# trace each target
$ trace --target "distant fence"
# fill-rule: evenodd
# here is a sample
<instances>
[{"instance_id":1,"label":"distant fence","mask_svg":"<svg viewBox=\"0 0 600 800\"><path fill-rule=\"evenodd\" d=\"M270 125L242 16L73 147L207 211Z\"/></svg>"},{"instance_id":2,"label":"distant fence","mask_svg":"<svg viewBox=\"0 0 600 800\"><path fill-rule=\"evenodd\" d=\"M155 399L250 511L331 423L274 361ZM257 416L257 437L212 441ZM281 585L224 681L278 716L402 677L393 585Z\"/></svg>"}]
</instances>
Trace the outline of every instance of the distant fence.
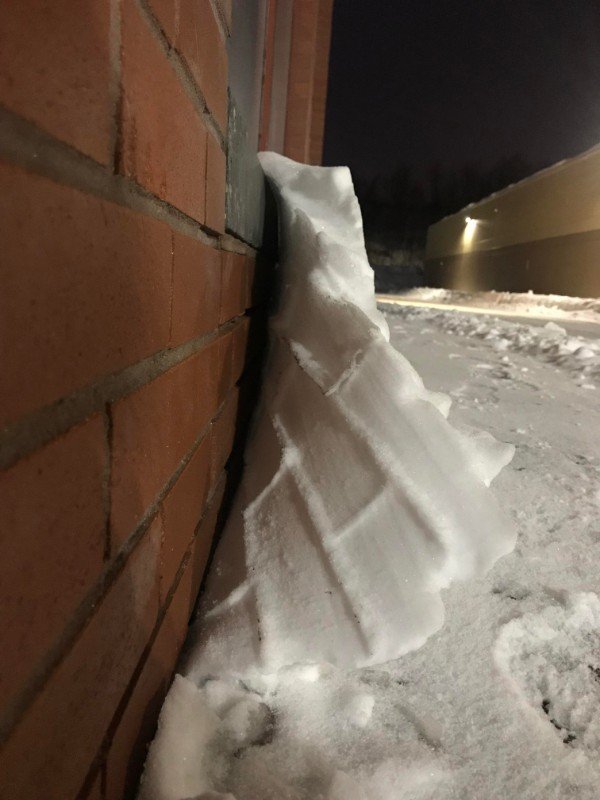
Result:
<instances>
[{"instance_id":1,"label":"distant fence","mask_svg":"<svg viewBox=\"0 0 600 800\"><path fill-rule=\"evenodd\" d=\"M561 162L463 209L431 226L428 231L424 282L428 285L467 290L526 291L592 297L600 297L600 145L577 157Z\"/></svg>"}]
</instances>

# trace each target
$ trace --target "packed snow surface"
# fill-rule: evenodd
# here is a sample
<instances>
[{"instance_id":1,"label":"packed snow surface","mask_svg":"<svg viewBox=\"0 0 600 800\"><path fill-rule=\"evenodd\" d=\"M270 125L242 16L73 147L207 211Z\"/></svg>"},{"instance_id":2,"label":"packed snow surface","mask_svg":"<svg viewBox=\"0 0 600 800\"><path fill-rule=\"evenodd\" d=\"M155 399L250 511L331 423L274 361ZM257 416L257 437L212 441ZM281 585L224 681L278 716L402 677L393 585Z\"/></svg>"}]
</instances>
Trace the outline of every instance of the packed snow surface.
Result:
<instances>
[{"instance_id":1,"label":"packed snow surface","mask_svg":"<svg viewBox=\"0 0 600 800\"><path fill-rule=\"evenodd\" d=\"M165 703L140 790L143 800L172 800L233 796L238 800L342 800L391 800L428 797L448 784L458 765L442 751L444 725L437 712L425 710L404 679L378 666L418 649L443 625L442 591L456 579L480 577L515 546L515 532L488 485L513 456L514 448L460 420L460 429L447 421L451 398L425 388L417 372L389 341L389 326L375 302L372 273L366 258L359 210L348 169L307 167L273 154L262 154L262 164L280 199L282 297L272 323L271 352L241 488L216 554L184 666Z\"/></svg>"},{"instance_id":2,"label":"packed snow surface","mask_svg":"<svg viewBox=\"0 0 600 800\"><path fill-rule=\"evenodd\" d=\"M552 321L547 322L542 326L514 322L488 314L484 316L465 313L451 314L445 311L435 311L418 307L399 306L381 301L379 307L391 315L400 313L404 319L426 320L428 325L463 337L486 340L495 351L503 356L501 360L507 364L510 360L509 354L516 352L531 354L548 363L556 365L569 372L578 385L588 389L595 389L600 382L600 341L571 335L564 328ZM600 325L597 330L600 336Z\"/></svg>"},{"instance_id":3,"label":"packed snow surface","mask_svg":"<svg viewBox=\"0 0 600 800\"><path fill-rule=\"evenodd\" d=\"M515 458L493 483L493 492L515 521L519 534L516 548L483 577L453 584L443 592L446 624L420 648L382 666L343 671L327 665L297 665L249 682L215 676L198 683L178 677L163 711L144 790L146 798L199 797L244 800L286 799L373 800L565 800L598 800L600 783L600 412L596 392L583 389L567 364L548 360L538 348L496 350L493 338L459 334L454 324L456 312L402 309L388 316L392 342L407 355L432 389L447 389L454 402L449 416L455 426L482 427L516 446Z\"/></svg>"},{"instance_id":4,"label":"packed snow surface","mask_svg":"<svg viewBox=\"0 0 600 800\"><path fill-rule=\"evenodd\" d=\"M551 318L600 322L600 298L583 298L560 295L544 295L531 292L519 293L488 291L468 291L426 287L419 287L402 292L402 297L413 302L436 303L456 306L475 307L492 311L512 312L516 315L525 313Z\"/></svg>"}]
</instances>

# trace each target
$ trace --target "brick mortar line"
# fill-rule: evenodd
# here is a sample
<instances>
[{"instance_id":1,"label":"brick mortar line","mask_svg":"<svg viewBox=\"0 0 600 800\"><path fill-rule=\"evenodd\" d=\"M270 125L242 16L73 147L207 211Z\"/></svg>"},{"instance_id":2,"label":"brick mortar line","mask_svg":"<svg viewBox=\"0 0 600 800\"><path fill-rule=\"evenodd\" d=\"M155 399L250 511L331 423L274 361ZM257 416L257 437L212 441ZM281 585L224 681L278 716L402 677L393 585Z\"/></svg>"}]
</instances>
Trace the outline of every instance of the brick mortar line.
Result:
<instances>
[{"instance_id":1,"label":"brick mortar line","mask_svg":"<svg viewBox=\"0 0 600 800\"><path fill-rule=\"evenodd\" d=\"M80 790L76 796L75 800L84 800L91 787L99 769L106 765L106 761L112 741L137 685L175 594L179 587L183 575L191 560L193 547L201 527L213 507L213 503L226 479L226 474L223 468L212 487L207 498L200 518L189 541L177 571L165 600L158 612L154 628L117 706L98 750ZM171 672L171 678L176 669L180 652ZM189 616L188 625L192 615Z\"/></svg>"},{"instance_id":2,"label":"brick mortar line","mask_svg":"<svg viewBox=\"0 0 600 800\"><path fill-rule=\"evenodd\" d=\"M224 12L218 0L210 0L210 2L217 25L224 42L226 42L230 34Z\"/></svg>"},{"instance_id":3,"label":"brick mortar line","mask_svg":"<svg viewBox=\"0 0 600 800\"><path fill-rule=\"evenodd\" d=\"M158 511L161 503L174 485L210 430L213 422L222 412L224 401L197 437L191 447L183 457L178 466L147 508L140 520L114 557L107 565L92 588L88 592L55 640L30 674L17 694L8 704L0 716L0 750L45 686L51 676L73 649L81 635L125 567L130 556L140 542Z\"/></svg>"},{"instance_id":4,"label":"brick mortar line","mask_svg":"<svg viewBox=\"0 0 600 800\"><path fill-rule=\"evenodd\" d=\"M247 248L254 249L259 249L249 241L245 239L238 233L237 233L232 229L226 226L223 236L229 236L234 239L242 245Z\"/></svg>"},{"instance_id":5,"label":"brick mortar line","mask_svg":"<svg viewBox=\"0 0 600 800\"><path fill-rule=\"evenodd\" d=\"M104 410L107 403L113 403L148 383L202 350L235 328L246 315L241 315L228 321L211 332L171 349L167 348L119 371L108 375L16 421L0 431L0 470L8 468L24 457L34 452L98 412Z\"/></svg>"},{"instance_id":6,"label":"brick mortar line","mask_svg":"<svg viewBox=\"0 0 600 800\"><path fill-rule=\"evenodd\" d=\"M210 246L219 249L219 236L209 228L163 200L154 195L133 180L112 172L113 165L108 169L84 154L44 132L25 119L0 106L0 159L36 174L48 178L61 185L70 187L103 200L156 219L167 224L172 228Z\"/></svg>"},{"instance_id":7,"label":"brick mortar line","mask_svg":"<svg viewBox=\"0 0 600 800\"><path fill-rule=\"evenodd\" d=\"M246 242L235 235L228 233L224 233L219 236L219 241L220 249L223 251L256 257L259 251L259 248Z\"/></svg>"},{"instance_id":8,"label":"brick mortar line","mask_svg":"<svg viewBox=\"0 0 600 800\"><path fill-rule=\"evenodd\" d=\"M174 45L169 42L159 22L148 3L148 0L136 0L139 9L155 38L160 44L162 50L185 92L201 116L209 132L215 139L222 150L226 153L226 137L211 112L203 92L196 82L185 61Z\"/></svg>"},{"instance_id":9,"label":"brick mortar line","mask_svg":"<svg viewBox=\"0 0 600 800\"><path fill-rule=\"evenodd\" d=\"M259 249L230 232L220 234L154 195L134 181L106 167L43 131L34 124L0 105L0 159L32 173L51 180L61 186L66 186L135 212L141 213L166 224L171 228L212 247L226 251L255 256Z\"/></svg>"}]
</instances>

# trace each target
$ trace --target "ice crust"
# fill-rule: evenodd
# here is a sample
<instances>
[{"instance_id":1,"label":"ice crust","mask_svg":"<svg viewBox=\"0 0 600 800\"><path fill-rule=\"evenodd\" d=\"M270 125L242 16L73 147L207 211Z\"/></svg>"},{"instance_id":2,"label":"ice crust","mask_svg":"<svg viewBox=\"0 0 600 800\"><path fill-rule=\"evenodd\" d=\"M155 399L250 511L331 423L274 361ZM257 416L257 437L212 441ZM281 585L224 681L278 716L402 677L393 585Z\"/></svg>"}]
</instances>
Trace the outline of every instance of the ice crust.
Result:
<instances>
[{"instance_id":1,"label":"ice crust","mask_svg":"<svg viewBox=\"0 0 600 800\"><path fill-rule=\"evenodd\" d=\"M226 672L241 675L270 672L297 662L327 662L343 668L382 663L420 646L444 621L440 590L454 579L481 574L514 546L515 536L486 487L514 450L485 436L474 437L455 430L446 420L450 398L427 390L409 362L389 344L388 325L376 305L372 271L367 261L359 207L348 168L307 167L275 154L264 153L260 161L279 199L281 295L271 326L272 339L262 401L247 454L244 480L209 576L188 668L193 679Z\"/></svg>"}]
</instances>

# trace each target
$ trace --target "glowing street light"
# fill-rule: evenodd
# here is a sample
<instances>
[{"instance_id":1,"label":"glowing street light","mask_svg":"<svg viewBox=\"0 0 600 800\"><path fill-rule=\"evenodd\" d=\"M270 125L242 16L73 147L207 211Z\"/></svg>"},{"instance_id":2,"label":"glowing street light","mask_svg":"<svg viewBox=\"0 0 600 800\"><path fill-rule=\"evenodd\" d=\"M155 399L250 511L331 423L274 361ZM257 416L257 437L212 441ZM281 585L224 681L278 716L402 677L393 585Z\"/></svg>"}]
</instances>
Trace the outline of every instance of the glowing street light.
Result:
<instances>
[{"instance_id":1,"label":"glowing street light","mask_svg":"<svg viewBox=\"0 0 600 800\"><path fill-rule=\"evenodd\" d=\"M476 229L479 221L469 216L465 216L465 227L462 238L463 248L470 246L472 244L475 234Z\"/></svg>"}]
</instances>

